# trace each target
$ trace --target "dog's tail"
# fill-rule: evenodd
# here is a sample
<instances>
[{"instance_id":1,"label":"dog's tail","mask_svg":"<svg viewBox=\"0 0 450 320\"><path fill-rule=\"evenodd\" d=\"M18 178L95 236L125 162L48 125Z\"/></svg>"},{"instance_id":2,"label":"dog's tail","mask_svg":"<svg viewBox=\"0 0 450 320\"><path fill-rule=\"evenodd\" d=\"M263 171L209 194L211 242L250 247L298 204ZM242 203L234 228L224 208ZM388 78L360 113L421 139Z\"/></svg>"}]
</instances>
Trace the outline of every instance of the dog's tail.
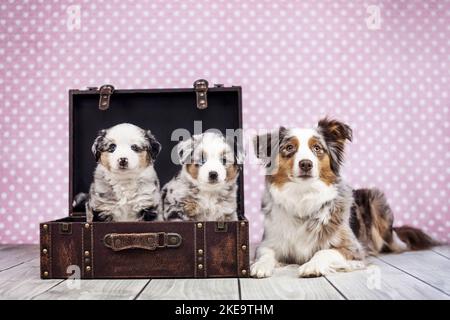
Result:
<instances>
[{"instance_id":1,"label":"dog's tail","mask_svg":"<svg viewBox=\"0 0 450 320\"><path fill-rule=\"evenodd\" d=\"M394 245L391 249L394 251L417 250L424 250L440 244L439 242L435 240L420 229L409 226L404 226L400 227L393 227L393 241Z\"/></svg>"},{"instance_id":2,"label":"dog's tail","mask_svg":"<svg viewBox=\"0 0 450 320\"><path fill-rule=\"evenodd\" d=\"M78 193L74 198L72 204L73 209L76 211L85 211L85 206L89 198L89 195L86 193Z\"/></svg>"}]
</instances>

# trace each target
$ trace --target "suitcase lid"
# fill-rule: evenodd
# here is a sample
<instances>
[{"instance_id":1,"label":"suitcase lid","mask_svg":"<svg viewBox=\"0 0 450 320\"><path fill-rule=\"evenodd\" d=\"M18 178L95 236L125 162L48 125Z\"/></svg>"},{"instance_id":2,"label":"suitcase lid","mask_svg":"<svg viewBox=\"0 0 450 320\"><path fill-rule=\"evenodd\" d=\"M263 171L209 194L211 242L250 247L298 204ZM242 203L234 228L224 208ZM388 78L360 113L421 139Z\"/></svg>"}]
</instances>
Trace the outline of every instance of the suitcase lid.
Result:
<instances>
[{"instance_id":1,"label":"suitcase lid","mask_svg":"<svg viewBox=\"0 0 450 320\"><path fill-rule=\"evenodd\" d=\"M193 88L175 89L137 89L115 90L113 86L106 85L99 88L90 87L86 90L69 89L69 216L81 216L86 214L83 209L72 207L74 197L81 192L88 193L93 177L94 170L97 164L91 150L92 145L97 135L99 130L109 128L117 124L126 122L134 124L144 129L150 130L163 147L155 162L155 167L161 187L167 182L180 170L180 166L172 162L170 157L172 149L179 141L171 141L171 136L174 129L185 128L192 134L194 133L194 121L201 121L203 132L211 128L219 129L224 135L227 129L242 129L242 112L241 87L237 86L226 87L219 85L209 88L206 80L196 80ZM241 165L238 193L238 216L244 218L243 168ZM242 141L237 145L242 146Z\"/></svg>"}]
</instances>

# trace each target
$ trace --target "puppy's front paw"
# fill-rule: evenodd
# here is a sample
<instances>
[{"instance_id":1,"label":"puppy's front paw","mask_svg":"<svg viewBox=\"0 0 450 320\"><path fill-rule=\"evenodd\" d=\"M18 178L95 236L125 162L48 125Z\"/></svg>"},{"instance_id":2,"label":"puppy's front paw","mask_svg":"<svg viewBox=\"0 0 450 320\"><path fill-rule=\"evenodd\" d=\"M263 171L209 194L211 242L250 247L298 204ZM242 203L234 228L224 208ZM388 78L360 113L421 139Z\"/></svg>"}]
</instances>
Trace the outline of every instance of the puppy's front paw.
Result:
<instances>
[{"instance_id":1,"label":"puppy's front paw","mask_svg":"<svg viewBox=\"0 0 450 320\"><path fill-rule=\"evenodd\" d=\"M255 262L250 268L251 273L250 273L252 277L262 278L269 277L273 274L274 268L274 263L266 261L260 261L262 260Z\"/></svg>"},{"instance_id":2,"label":"puppy's front paw","mask_svg":"<svg viewBox=\"0 0 450 320\"><path fill-rule=\"evenodd\" d=\"M195 200L190 198L186 198L183 202L183 209L186 214L191 218L195 218L199 213L199 208L198 204Z\"/></svg>"},{"instance_id":3,"label":"puppy's front paw","mask_svg":"<svg viewBox=\"0 0 450 320\"><path fill-rule=\"evenodd\" d=\"M157 219L158 217L158 212L153 208L148 208L140 211L138 215L138 218L142 219L144 221L153 221Z\"/></svg>"},{"instance_id":4,"label":"puppy's front paw","mask_svg":"<svg viewBox=\"0 0 450 320\"><path fill-rule=\"evenodd\" d=\"M299 277L318 277L330 274L335 272L335 271L329 264L323 263L320 261L316 261L312 260L306 263L305 263L298 268L298 273Z\"/></svg>"}]
</instances>

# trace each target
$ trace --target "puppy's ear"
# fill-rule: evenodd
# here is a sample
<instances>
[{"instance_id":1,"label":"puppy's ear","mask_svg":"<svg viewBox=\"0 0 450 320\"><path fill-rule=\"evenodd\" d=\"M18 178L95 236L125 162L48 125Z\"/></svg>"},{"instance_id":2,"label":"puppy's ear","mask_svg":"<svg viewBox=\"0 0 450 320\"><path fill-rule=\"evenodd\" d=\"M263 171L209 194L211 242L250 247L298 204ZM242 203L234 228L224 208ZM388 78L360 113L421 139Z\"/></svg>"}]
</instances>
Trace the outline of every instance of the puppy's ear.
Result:
<instances>
[{"instance_id":1,"label":"puppy's ear","mask_svg":"<svg viewBox=\"0 0 450 320\"><path fill-rule=\"evenodd\" d=\"M104 149L105 142L104 139L106 135L107 131L106 129L103 129L98 132L98 133L91 148L91 150L94 156L96 161L98 162L99 158L100 160L101 153Z\"/></svg>"},{"instance_id":2,"label":"puppy's ear","mask_svg":"<svg viewBox=\"0 0 450 320\"><path fill-rule=\"evenodd\" d=\"M344 158L344 154L345 144L346 140L352 141L352 129L348 125L333 119L325 118L318 121L318 129L319 133L323 136L330 154L331 160L331 168L335 174L339 174L339 169L342 163Z\"/></svg>"},{"instance_id":3,"label":"puppy's ear","mask_svg":"<svg viewBox=\"0 0 450 320\"><path fill-rule=\"evenodd\" d=\"M271 161L278 153L280 144L286 135L288 131L286 128L281 126L278 130L273 132L261 135L258 135L253 138L253 144L254 150L256 157L262 161L263 165L267 167L271 165Z\"/></svg>"},{"instance_id":4,"label":"puppy's ear","mask_svg":"<svg viewBox=\"0 0 450 320\"><path fill-rule=\"evenodd\" d=\"M182 165L192 163L192 158L193 152L195 148L195 143L198 139L199 135L195 135L190 138L189 139L180 141L176 146L177 153L179 158L179 163Z\"/></svg>"},{"instance_id":5,"label":"puppy's ear","mask_svg":"<svg viewBox=\"0 0 450 320\"><path fill-rule=\"evenodd\" d=\"M145 139L147 140L148 144L148 150L150 157L154 160L155 160L161 150L161 145L159 142L151 132L150 130L147 130L145 134Z\"/></svg>"}]
</instances>

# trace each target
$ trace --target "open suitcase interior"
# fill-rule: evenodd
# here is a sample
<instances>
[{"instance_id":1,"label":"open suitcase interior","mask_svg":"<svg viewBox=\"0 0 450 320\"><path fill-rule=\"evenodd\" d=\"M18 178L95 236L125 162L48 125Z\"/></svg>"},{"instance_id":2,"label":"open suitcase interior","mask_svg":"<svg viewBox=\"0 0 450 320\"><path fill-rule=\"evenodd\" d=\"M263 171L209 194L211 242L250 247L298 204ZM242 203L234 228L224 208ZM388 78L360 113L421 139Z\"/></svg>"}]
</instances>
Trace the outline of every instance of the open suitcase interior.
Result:
<instances>
[{"instance_id":1,"label":"open suitcase interior","mask_svg":"<svg viewBox=\"0 0 450 320\"><path fill-rule=\"evenodd\" d=\"M70 162L69 185L69 215L61 219L41 224L41 278L64 278L68 276L67 268L72 265L80 267L81 278L209 277L248 277L248 223L244 214L243 167L238 180L238 213L239 221L221 222L86 222L84 207L72 208L73 197L81 192L88 193L96 163L90 148L99 130L111 127L117 124L127 122L151 131L163 147L155 162L155 168L162 186L180 170L180 166L171 162L171 150L179 141L172 141L172 133L175 129L184 128L194 135L194 122L200 121L203 132L209 129L218 129L225 135L227 129L242 129L241 87L224 87L179 89L114 90L108 86L99 88L69 91ZM133 235L151 242L151 247L112 251L106 240L117 234ZM180 238L179 244L170 246L173 234Z\"/></svg>"}]
</instances>

